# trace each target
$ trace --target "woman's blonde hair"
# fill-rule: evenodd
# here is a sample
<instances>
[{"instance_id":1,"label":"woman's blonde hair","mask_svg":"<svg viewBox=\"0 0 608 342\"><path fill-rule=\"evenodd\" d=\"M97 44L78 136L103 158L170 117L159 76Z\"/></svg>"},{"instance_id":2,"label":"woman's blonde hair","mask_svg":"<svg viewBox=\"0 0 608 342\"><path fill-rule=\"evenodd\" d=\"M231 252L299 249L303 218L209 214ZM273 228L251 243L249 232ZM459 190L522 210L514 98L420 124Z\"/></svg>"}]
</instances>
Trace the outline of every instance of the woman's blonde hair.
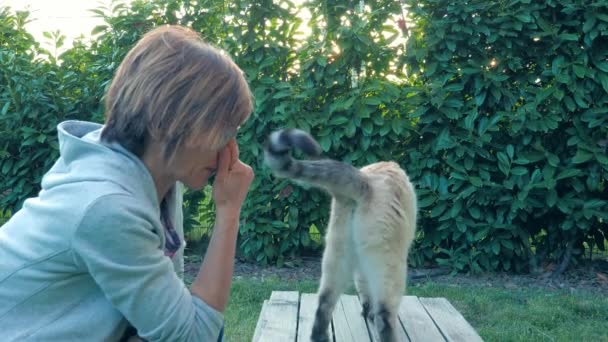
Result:
<instances>
[{"instance_id":1,"label":"woman's blonde hair","mask_svg":"<svg viewBox=\"0 0 608 342\"><path fill-rule=\"evenodd\" d=\"M164 157L171 160L179 146L206 143L213 149L219 149L235 136L238 126L247 120L253 109L253 102L247 82L238 66L220 50L205 43L195 31L179 26L162 26L147 33L129 52L119 67L107 92L105 102L106 123L102 133L102 139L119 143L138 156L142 155L149 140L159 141L164 147Z\"/></svg>"}]
</instances>

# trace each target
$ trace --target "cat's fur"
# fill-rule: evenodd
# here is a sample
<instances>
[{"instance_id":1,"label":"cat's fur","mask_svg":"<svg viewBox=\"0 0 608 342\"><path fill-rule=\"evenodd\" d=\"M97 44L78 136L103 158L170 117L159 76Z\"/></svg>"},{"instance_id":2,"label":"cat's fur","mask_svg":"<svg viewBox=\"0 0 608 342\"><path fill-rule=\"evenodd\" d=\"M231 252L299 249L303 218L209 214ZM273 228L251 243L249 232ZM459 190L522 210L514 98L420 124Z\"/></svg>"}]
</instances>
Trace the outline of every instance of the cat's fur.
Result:
<instances>
[{"instance_id":1,"label":"cat's fur","mask_svg":"<svg viewBox=\"0 0 608 342\"><path fill-rule=\"evenodd\" d=\"M318 293L319 297L311 339L315 341L329 341L328 330L334 308L341 294L354 278L355 283L363 309L363 315L373 323L381 341L397 341L397 329L399 325L397 313L406 283L407 261L409 250L415 235L417 215L417 201L414 188L405 171L393 162L378 162L359 169L345 163L330 159L296 160L291 155L291 150L296 147L311 156L319 156L321 152L319 145L310 135L296 128L273 132L265 148L265 161L276 176L289 178L325 189L332 195L330 219L325 238L326 246L323 256L321 281Z\"/></svg>"}]
</instances>

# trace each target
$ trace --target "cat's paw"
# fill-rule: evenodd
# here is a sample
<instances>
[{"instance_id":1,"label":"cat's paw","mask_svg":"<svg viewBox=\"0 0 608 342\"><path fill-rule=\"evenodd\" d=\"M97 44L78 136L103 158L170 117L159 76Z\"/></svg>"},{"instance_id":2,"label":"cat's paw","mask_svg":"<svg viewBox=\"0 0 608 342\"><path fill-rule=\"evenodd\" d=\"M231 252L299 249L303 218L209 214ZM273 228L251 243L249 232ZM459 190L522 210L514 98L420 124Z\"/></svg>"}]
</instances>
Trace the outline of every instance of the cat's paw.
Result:
<instances>
[{"instance_id":1,"label":"cat's paw","mask_svg":"<svg viewBox=\"0 0 608 342\"><path fill-rule=\"evenodd\" d=\"M317 333L313 332L311 335L311 341L314 342L329 342L330 340L329 335L327 332L323 333Z\"/></svg>"},{"instance_id":2,"label":"cat's paw","mask_svg":"<svg viewBox=\"0 0 608 342\"><path fill-rule=\"evenodd\" d=\"M362 304L362 312L361 312L364 319L369 319L367 320L373 321L373 315L371 311L371 306L369 302L365 301Z\"/></svg>"},{"instance_id":3,"label":"cat's paw","mask_svg":"<svg viewBox=\"0 0 608 342\"><path fill-rule=\"evenodd\" d=\"M323 325L318 323L314 325L312 330L311 337L311 341L314 342L328 342L331 340L329 334L329 328Z\"/></svg>"}]
</instances>

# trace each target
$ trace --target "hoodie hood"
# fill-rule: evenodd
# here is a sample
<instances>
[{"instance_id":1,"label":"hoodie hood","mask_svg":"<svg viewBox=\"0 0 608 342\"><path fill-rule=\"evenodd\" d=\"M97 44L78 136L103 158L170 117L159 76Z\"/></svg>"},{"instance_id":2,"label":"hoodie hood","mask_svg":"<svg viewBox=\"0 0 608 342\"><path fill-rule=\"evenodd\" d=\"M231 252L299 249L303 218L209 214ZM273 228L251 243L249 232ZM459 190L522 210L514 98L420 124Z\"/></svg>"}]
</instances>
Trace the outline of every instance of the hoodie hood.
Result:
<instances>
[{"instance_id":1,"label":"hoodie hood","mask_svg":"<svg viewBox=\"0 0 608 342\"><path fill-rule=\"evenodd\" d=\"M103 125L96 123L80 121L66 121L57 125L60 156L55 164L43 178L41 183L42 191L50 190L55 187L72 183L91 182L112 182L124 188L131 193L143 193L145 197L154 203L155 207L159 205L154 181L148 169L138 157L117 143L102 142L100 138Z\"/></svg>"}]
</instances>

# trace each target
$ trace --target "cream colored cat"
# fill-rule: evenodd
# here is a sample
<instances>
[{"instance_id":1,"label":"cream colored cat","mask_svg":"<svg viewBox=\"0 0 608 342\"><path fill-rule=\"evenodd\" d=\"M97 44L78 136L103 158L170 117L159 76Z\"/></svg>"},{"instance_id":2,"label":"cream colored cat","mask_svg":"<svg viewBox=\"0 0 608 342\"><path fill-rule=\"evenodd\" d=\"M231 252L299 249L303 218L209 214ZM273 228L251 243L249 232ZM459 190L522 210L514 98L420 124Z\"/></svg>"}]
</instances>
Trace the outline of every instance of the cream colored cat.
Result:
<instances>
[{"instance_id":1,"label":"cream colored cat","mask_svg":"<svg viewBox=\"0 0 608 342\"><path fill-rule=\"evenodd\" d=\"M414 188L406 173L395 162L378 162L359 169L345 163L329 159L297 160L291 157L291 150L296 147L311 156L318 156L321 152L320 146L312 137L303 131L295 129L288 129L272 133L265 149L265 161L277 177L289 178L325 189L332 195L330 219L325 238L326 244L322 262L322 275L319 291L319 299L311 339L315 341L329 341L328 330L334 308L341 294L354 279L363 309L363 315L372 322L381 341L397 341L397 329L399 325L397 313L406 284L407 258L415 234L417 215L417 201Z\"/></svg>"}]
</instances>

